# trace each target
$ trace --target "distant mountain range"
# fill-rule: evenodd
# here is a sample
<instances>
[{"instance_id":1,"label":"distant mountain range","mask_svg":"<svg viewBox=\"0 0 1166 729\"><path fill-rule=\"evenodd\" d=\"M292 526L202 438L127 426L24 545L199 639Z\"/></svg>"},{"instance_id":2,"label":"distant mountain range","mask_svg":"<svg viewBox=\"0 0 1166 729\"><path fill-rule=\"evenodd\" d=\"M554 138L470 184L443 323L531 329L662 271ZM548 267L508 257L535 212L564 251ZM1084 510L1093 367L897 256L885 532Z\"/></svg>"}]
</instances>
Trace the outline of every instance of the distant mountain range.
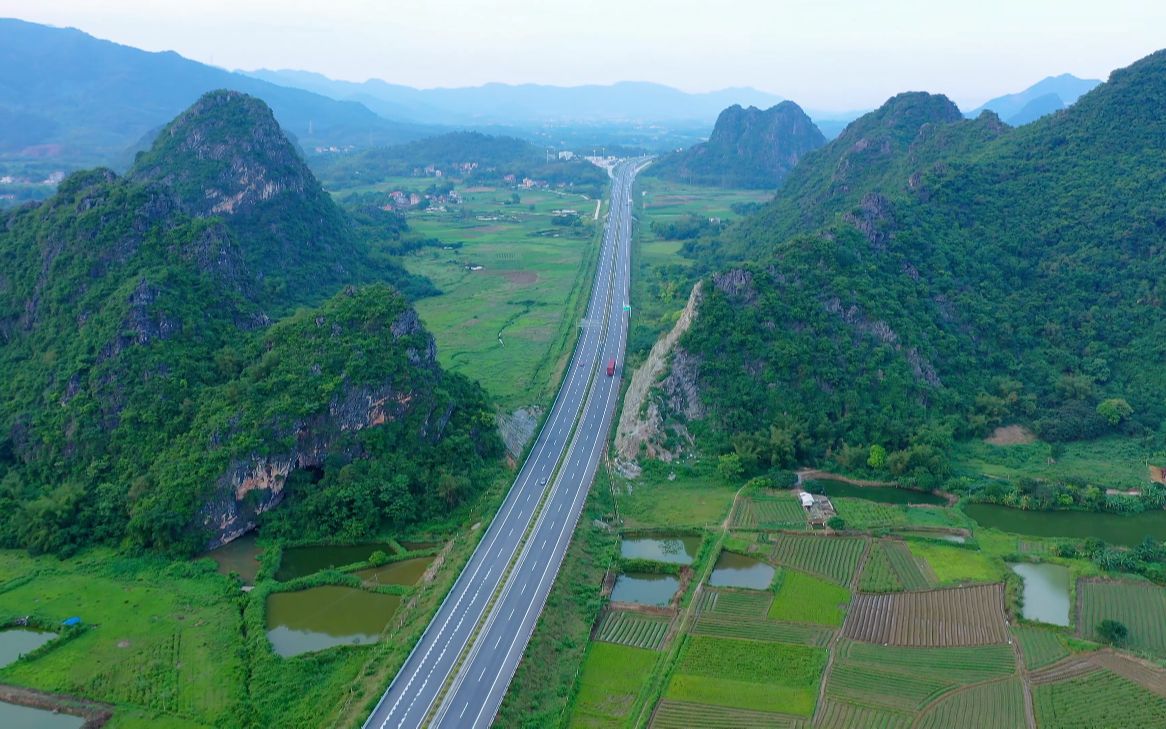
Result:
<instances>
[{"instance_id":1,"label":"distant mountain range","mask_svg":"<svg viewBox=\"0 0 1166 729\"><path fill-rule=\"evenodd\" d=\"M211 89L239 90L262 99L272 108L281 127L305 147L356 144L392 144L420 138L436 131L418 124L390 121L362 105L270 83L188 60L172 52L153 53L101 40L75 29L62 29L11 19L0 19L0 159L58 159L64 167L98 164L129 165L131 149Z\"/></svg>"},{"instance_id":2,"label":"distant mountain range","mask_svg":"<svg viewBox=\"0 0 1166 729\"><path fill-rule=\"evenodd\" d=\"M456 124L541 124L549 122L678 121L708 122L716 118L722 109L734 104L767 108L783 101L781 97L746 87L725 89L704 93L689 93L657 83L641 82L621 82L609 85L560 86L492 83L474 87L418 89L374 79L359 83L334 80L316 73L292 70L259 70L245 73L256 79L310 91L338 100L359 102L380 114L429 123Z\"/></svg>"},{"instance_id":3,"label":"distant mountain range","mask_svg":"<svg viewBox=\"0 0 1166 729\"><path fill-rule=\"evenodd\" d=\"M1078 98L1100 84L1101 80L1091 79L1082 79L1069 74L1063 74L1053 77L1048 77L1021 92L1002 96L992 99L981 106L965 114L968 118L976 118L983 110L991 110L1010 126L1019 126L1036 120L1041 117L1072 105Z\"/></svg>"},{"instance_id":4,"label":"distant mountain range","mask_svg":"<svg viewBox=\"0 0 1166 729\"><path fill-rule=\"evenodd\" d=\"M666 156L648 168L647 174L686 183L743 188L776 188L804 155L826 144L826 138L800 107L792 101L784 101L768 109L744 108L736 104L724 110L719 116L709 140Z\"/></svg>"}]
</instances>

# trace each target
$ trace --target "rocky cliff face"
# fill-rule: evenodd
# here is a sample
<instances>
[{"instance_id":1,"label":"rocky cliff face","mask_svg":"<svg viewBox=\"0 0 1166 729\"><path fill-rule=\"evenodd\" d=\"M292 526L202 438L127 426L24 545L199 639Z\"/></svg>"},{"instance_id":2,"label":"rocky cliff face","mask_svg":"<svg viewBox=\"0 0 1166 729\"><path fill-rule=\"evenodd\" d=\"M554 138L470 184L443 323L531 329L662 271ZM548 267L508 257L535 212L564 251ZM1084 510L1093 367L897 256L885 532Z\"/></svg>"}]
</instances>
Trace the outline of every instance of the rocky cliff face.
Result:
<instances>
[{"instance_id":1,"label":"rocky cliff face","mask_svg":"<svg viewBox=\"0 0 1166 729\"><path fill-rule=\"evenodd\" d=\"M688 183L751 188L775 188L806 154L824 145L827 141L808 116L793 102L785 101L767 110L732 106L722 112L708 141L665 157L648 170L649 174Z\"/></svg>"}]
</instances>

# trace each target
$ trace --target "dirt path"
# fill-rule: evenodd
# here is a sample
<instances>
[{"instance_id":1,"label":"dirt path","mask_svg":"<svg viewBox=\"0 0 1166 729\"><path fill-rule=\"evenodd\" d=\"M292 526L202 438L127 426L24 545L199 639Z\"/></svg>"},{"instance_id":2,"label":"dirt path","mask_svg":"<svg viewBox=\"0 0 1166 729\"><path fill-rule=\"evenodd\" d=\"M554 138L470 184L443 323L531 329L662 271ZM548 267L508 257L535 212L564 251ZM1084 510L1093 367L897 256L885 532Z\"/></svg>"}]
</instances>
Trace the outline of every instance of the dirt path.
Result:
<instances>
[{"instance_id":1,"label":"dirt path","mask_svg":"<svg viewBox=\"0 0 1166 729\"><path fill-rule=\"evenodd\" d=\"M1027 729L1037 729L1030 677L1031 676L1025 664L1019 642L1014 635L1008 640L1016 658L1017 674L1020 678L1025 708L1025 718Z\"/></svg>"}]
</instances>

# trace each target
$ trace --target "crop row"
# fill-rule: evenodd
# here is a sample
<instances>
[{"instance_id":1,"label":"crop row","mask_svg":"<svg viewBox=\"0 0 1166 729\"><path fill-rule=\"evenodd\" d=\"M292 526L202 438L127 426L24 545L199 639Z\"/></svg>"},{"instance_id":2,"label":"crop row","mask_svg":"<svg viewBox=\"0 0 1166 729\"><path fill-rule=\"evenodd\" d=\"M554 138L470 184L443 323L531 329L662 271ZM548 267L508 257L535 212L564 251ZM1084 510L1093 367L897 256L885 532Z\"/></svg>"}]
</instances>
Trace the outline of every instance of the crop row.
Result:
<instances>
[{"instance_id":1,"label":"crop row","mask_svg":"<svg viewBox=\"0 0 1166 729\"><path fill-rule=\"evenodd\" d=\"M1109 619L1123 623L1128 629L1127 646L1166 657L1166 589L1149 583L1139 583L1127 581L1109 581L1081 580L1078 584L1079 617L1078 628L1083 637L1097 640L1096 627L1102 620Z\"/></svg>"},{"instance_id":2,"label":"crop row","mask_svg":"<svg viewBox=\"0 0 1166 729\"><path fill-rule=\"evenodd\" d=\"M1038 726L1062 729L1092 729L1096 727L1166 727L1166 699L1153 693L1111 672L1103 670L1062 681L1038 685L1033 688L1033 701Z\"/></svg>"},{"instance_id":3,"label":"crop row","mask_svg":"<svg viewBox=\"0 0 1166 729\"><path fill-rule=\"evenodd\" d=\"M781 494L772 495L752 495L741 500L733 517L732 527L739 529L794 529L805 528L806 524L805 512L799 501L790 494Z\"/></svg>"},{"instance_id":4,"label":"crop row","mask_svg":"<svg viewBox=\"0 0 1166 729\"><path fill-rule=\"evenodd\" d=\"M974 686L948 694L927 709L916 726L920 729L980 729L987 726L996 729L1024 729L1027 725L1023 688L1020 678L1013 678Z\"/></svg>"},{"instance_id":5,"label":"crop row","mask_svg":"<svg viewBox=\"0 0 1166 729\"><path fill-rule=\"evenodd\" d=\"M971 683L1008 676L1015 672L1015 658L1010 646L1006 644L986 645L982 646L933 648L885 646L854 642L849 642L839 646L839 655L849 663L866 665L885 670L891 670L922 675L939 675L960 683Z\"/></svg>"},{"instance_id":6,"label":"crop row","mask_svg":"<svg viewBox=\"0 0 1166 729\"><path fill-rule=\"evenodd\" d=\"M830 674L827 686L827 696L842 701L859 705L903 711L914 712L957 685L955 681L940 675L908 674L840 661L835 664Z\"/></svg>"},{"instance_id":7,"label":"crop row","mask_svg":"<svg viewBox=\"0 0 1166 729\"><path fill-rule=\"evenodd\" d=\"M1050 665L1069 655L1069 651L1060 637L1051 631L1035 627L1021 626L1013 628L1012 632L1019 643L1026 669L1031 670Z\"/></svg>"},{"instance_id":8,"label":"crop row","mask_svg":"<svg viewBox=\"0 0 1166 729\"><path fill-rule=\"evenodd\" d=\"M885 594L858 594L853 600L843 628L845 635L851 639L874 643L908 646L951 646L1005 643L1008 638L1004 623L1002 587L997 584L918 592Z\"/></svg>"},{"instance_id":9,"label":"crop row","mask_svg":"<svg viewBox=\"0 0 1166 729\"><path fill-rule=\"evenodd\" d=\"M821 729L854 729L858 727L865 729L909 729L915 717L911 714L883 708L878 708L849 703L832 698L827 698L819 712L815 726Z\"/></svg>"},{"instance_id":10,"label":"crop row","mask_svg":"<svg viewBox=\"0 0 1166 729\"><path fill-rule=\"evenodd\" d=\"M865 539L857 538L781 534L776 537L773 553L774 560L782 564L804 571L820 575L844 585L849 585L857 567L865 546Z\"/></svg>"},{"instance_id":11,"label":"crop row","mask_svg":"<svg viewBox=\"0 0 1166 729\"><path fill-rule=\"evenodd\" d=\"M653 715L650 725L651 729L689 729L694 726L710 729L739 729L743 727L756 727L760 729L804 729L808 723L802 718L772 713L664 699L659 703Z\"/></svg>"},{"instance_id":12,"label":"crop row","mask_svg":"<svg viewBox=\"0 0 1166 729\"><path fill-rule=\"evenodd\" d=\"M666 635L670 622L669 618L642 615L621 611L611 611L605 616L596 635L597 640L640 648L659 649Z\"/></svg>"},{"instance_id":13,"label":"crop row","mask_svg":"<svg viewBox=\"0 0 1166 729\"><path fill-rule=\"evenodd\" d=\"M724 619L714 614L701 614L691 629L692 634L730 638L740 638L761 641L769 641L817 646L824 646L828 643L833 631L815 626L777 622L763 619Z\"/></svg>"},{"instance_id":14,"label":"crop row","mask_svg":"<svg viewBox=\"0 0 1166 729\"><path fill-rule=\"evenodd\" d=\"M703 590L698 607L699 612L703 613L707 612L716 614L720 617L760 618L765 617L773 597L770 593L757 591L741 592L708 588Z\"/></svg>"},{"instance_id":15,"label":"crop row","mask_svg":"<svg viewBox=\"0 0 1166 729\"><path fill-rule=\"evenodd\" d=\"M904 586L898 575L892 567L889 557L885 548L885 542L880 541L873 544L859 581L859 589L864 592L877 593L897 592L903 590Z\"/></svg>"},{"instance_id":16,"label":"crop row","mask_svg":"<svg viewBox=\"0 0 1166 729\"><path fill-rule=\"evenodd\" d=\"M922 570L917 559L905 543L898 541L887 541L885 545L886 554L894 571L906 590L922 590L934 587Z\"/></svg>"}]
</instances>

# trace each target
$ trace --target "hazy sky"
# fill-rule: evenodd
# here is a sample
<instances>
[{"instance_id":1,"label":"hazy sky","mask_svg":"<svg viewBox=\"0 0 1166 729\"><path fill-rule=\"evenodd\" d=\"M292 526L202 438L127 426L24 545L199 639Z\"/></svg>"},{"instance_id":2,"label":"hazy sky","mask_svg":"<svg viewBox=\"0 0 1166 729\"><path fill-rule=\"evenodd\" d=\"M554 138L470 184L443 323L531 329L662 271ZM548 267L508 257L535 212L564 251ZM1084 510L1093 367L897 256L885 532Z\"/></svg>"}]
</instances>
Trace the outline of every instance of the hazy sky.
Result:
<instances>
[{"instance_id":1,"label":"hazy sky","mask_svg":"<svg viewBox=\"0 0 1166 729\"><path fill-rule=\"evenodd\" d=\"M84 30L93 35L149 50L174 50L192 59L229 68L298 68L355 81L373 77L418 87L475 85L491 81L572 85L627 80L657 81L691 91L750 85L816 109L870 108L901 90L945 92L964 109L1058 73L1105 79L1108 73L1166 45L1166 0L570 0L180 0L0 0L0 15Z\"/></svg>"}]
</instances>

